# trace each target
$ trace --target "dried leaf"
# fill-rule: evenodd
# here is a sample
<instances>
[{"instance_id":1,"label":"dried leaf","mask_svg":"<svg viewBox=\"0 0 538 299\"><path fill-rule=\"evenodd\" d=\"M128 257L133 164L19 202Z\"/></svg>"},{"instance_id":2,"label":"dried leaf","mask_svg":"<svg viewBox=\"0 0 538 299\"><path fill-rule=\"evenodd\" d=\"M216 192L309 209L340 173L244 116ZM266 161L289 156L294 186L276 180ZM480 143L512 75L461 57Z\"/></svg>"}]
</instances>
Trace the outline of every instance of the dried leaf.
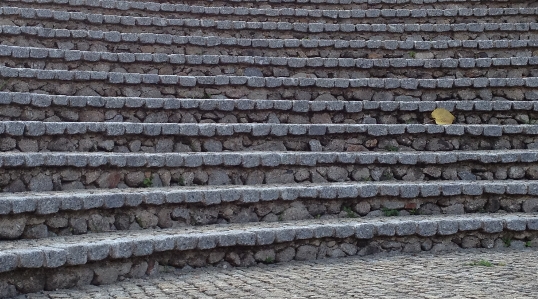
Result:
<instances>
[{"instance_id":1,"label":"dried leaf","mask_svg":"<svg viewBox=\"0 0 538 299\"><path fill-rule=\"evenodd\" d=\"M456 117L447 110L443 108L436 108L431 114L435 121L437 125L445 125L452 124Z\"/></svg>"}]
</instances>

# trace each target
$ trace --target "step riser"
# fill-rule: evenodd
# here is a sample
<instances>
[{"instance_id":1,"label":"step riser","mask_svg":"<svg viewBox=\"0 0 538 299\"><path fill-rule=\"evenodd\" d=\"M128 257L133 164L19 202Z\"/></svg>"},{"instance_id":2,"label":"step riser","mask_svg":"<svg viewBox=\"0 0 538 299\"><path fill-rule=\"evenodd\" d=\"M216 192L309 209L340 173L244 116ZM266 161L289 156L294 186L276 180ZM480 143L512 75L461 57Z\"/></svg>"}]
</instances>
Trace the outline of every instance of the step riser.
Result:
<instances>
[{"instance_id":1,"label":"step riser","mask_svg":"<svg viewBox=\"0 0 538 299\"><path fill-rule=\"evenodd\" d=\"M270 121L286 124L312 123L337 124L360 124L372 122L379 124L425 123L432 122L431 111L437 107L455 107L449 103L445 105L441 102L424 102L429 106L426 111L419 111L420 102L412 102L417 106L408 110L382 111L379 107L379 103L368 103L376 105L378 109L371 109L361 108L362 112L352 113L347 112L342 102L337 112L321 107L326 105L321 102L319 108L324 110L313 112L311 107L307 112L294 111L292 101L282 101L289 105L289 109L261 109L247 112L243 109L230 111L218 110L216 102L203 109L164 108L145 108L131 109L123 107L114 108L72 107L64 105L52 105L44 108L37 106L10 104L6 105L0 105L0 121L32 121L65 122L111 121L118 122L167 123L266 123ZM503 105L502 110L497 110L493 107L488 107L488 111L472 111L453 109L452 113L456 115L455 124L498 124L502 125L537 124L538 112L525 110L505 110L510 107L510 103L498 103ZM226 100L222 100L218 103L226 103Z\"/></svg>"},{"instance_id":2,"label":"step riser","mask_svg":"<svg viewBox=\"0 0 538 299\"><path fill-rule=\"evenodd\" d=\"M475 180L538 179L538 163L528 163L484 164L463 162L458 164L445 164L441 167L429 166L394 166L388 167L383 165L366 167L345 165L334 163L330 165L314 167L300 166L285 166L266 168L259 167L255 169L213 167L183 168L179 167L143 168L134 168L130 167L112 168L103 167L82 169L74 167L52 167L48 168L34 167L28 170L18 169L0 169L1 187L6 192L67 190L103 188L101 189L152 186L180 186L223 185L227 184L236 185L303 183L319 183L353 181L363 182L374 181L418 181ZM148 181L150 176L153 181Z\"/></svg>"},{"instance_id":3,"label":"step riser","mask_svg":"<svg viewBox=\"0 0 538 299\"><path fill-rule=\"evenodd\" d=\"M361 134L331 134L323 137L315 136L300 137L287 135L282 137L264 136L255 137L243 134L239 134L228 137L180 137L166 136L151 138L139 136L127 135L121 137L105 136L98 134L85 134L66 137L43 136L37 137L14 137L7 135L0 135L0 139L3 143L0 147L0 152L11 151L17 149L26 152L34 152L46 150L57 152L74 152L103 151L121 153L129 152L154 153L195 152L221 152L225 150L241 151L344 151L348 152L381 151L402 152L418 150L425 151L523 149L536 149L538 146L535 135L510 135L502 137L466 136L450 136L435 134L403 134L399 137L383 137L365 136Z\"/></svg>"},{"instance_id":4,"label":"step riser","mask_svg":"<svg viewBox=\"0 0 538 299\"><path fill-rule=\"evenodd\" d=\"M452 65L445 64L449 67L443 67L441 61L428 62L421 60L402 62L400 67L391 67L389 63L396 64L400 62L386 59L382 63L386 66L379 68L372 68L373 60L367 60L359 65L355 62L350 62L349 67L326 67L322 65L317 67L310 67L306 65L292 68L293 62L283 66L260 66L254 62L250 63L216 63L212 65L186 64L172 64L173 70L168 63L153 64L139 63L134 64L130 63L84 62L77 60L69 63L62 59L57 61L51 60L46 64L40 59L2 59L6 65L21 67L31 63L43 64L48 70L53 64L55 68L76 70L83 69L106 69L111 70L123 68L130 73L141 73L146 69L161 69L161 74L173 72L177 74L191 72L192 67L196 66L196 71L191 73L203 74L209 76L223 74L241 76L248 73L248 67L255 67L255 71L270 77L292 77L298 75L304 75L325 77L332 76L336 78L345 78L351 74L357 77L386 78L387 71L395 77L401 77L406 76L410 78L431 77L436 78L455 77L462 73L468 76L477 76L486 77L495 72L499 74L505 74L509 72L520 73L528 75L538 66L538 57L532 57L534 65L519 66L515 65L510 66L464 67L458 67L458 60L450 60ZM429 63L436 63L435 67ZM429 66L424 67L425 63Z\"/></svg>"},{"instance_id":5,"label":"step riser","mask_svg":"<svg viewBox=\"0 0 538 299\"><path fill-rule=\"evenodd\" d=\"M432 41L400 41L400 37L392 40L369 40L362 37L355 41L328 39L280 39L281 35L275 39L261 39L245 38L241 40L234 39L230 40L216 35L168 36L174 44L158 40L150 42L143 42L138 37L135 42L125 37L119 41L112 41L101 38L91 41L92 48L87 42L88 30L80 30L84 36L78 37L78 31L67 31L71 37L67 38L61 36L51 29L52 37L38 35L37 31L39 27L27 27L14 27L20 30L26 30L18 34L0 33L5 39L16 45L34 44L53 49L75 49L86 51L91 50L107 52L136 53L196 54L205 53L209 55L222 55L222 53L230 53L239 56L272 56L289 57L288 50L304 51L309 57L328 57L330 52L330 57L337 58L348 58L352 57L361 58L367 57L375 50L379 57L396 58L405 57L410 59L410 52L421 53L440 59L454 56L452 51L459 50L463 54L474 59L475 55L464 51L486 50L494 57L512 57L511 51L532 51L536 49L538 36L530 34L531 40L464 40ZM111 57L110 62L119 60ZM32 34L24 32L36 31Z\"/></svg>"},{"instance_id":6,"label":"step riser","mask_svg":"<svg viewBox=\"0 0 538 299\"><path fill-rule=\"evenodd\" d=\"M3 218L2 223L4 229L0 234L0 240L19 239L33 239L123 230L160 229L176 227L253 222L271 222L296 220L367 217L441 214L487 213L510 213L521 212L530 213L538 211L538 202L533 195L510 195L484 194L480 196L458 196L403 198L396 196L377 196L373 198L357 198L341 199L331 198L314 200L300 197L290 201L275 200L257 203L225 203L209 206L198 203L180 204L140 205L136 207L115 207L111 209L92 209L80 211L58 211L51 215L19 214Z\"/></svg>"},{"instance_id":7,"label":"step riser","mask_svg":"<svg viewBox=\"0 0 538 299\"><path fill-rule=\"evenodd\" d=\"M240 122L246 121L252 123L274 121L278 120L282 123L314 123L322 121L326 124L337 123L359 123L373 121L364 117L375 118L377 123L389 123L395 120L401 124L416 121L427 124L431 119L431 112L438 108L448 109L457 116L456 122L476 124L498 122L509 124L532 124L537 117L538 103L531 101L507 101L503 98L496 97L491 101L456 101L452 100L442 101L420 101L420 98L400 96L391 101L342 101L329 94L321 94L314 98L306 93L297 93L296 98L306 97L302 100L220 99L194 99L159 98L79 96L54 96L41 94L0 92L0 116L21 120L52 120L56 117L64 118L68 121L102 121L114 119L118 114L127 121L153 123L206 122L210 119L223 124L234 118ZM518 123L512 122L515 117ZM270 113L276 114L269 118Z\"/></svg>"},{"instance_id":8,"label":"step riser","mask_svg":"<svg viewBox=\"0 0 538 299\"><path fill-rule=\"evenodd\" d=\"M14 45L21 46L27 45L29 41L34 41L36 45L42 45L48 48L67 50L93 50L106 52L192 54L254 56L266 56L295 57L298 50L300 56L340 58L410 58L436 59L454 58L453 50L462 51L461 57L475 58L471 51L487 52L488 57L514 57L506 51L526 51L524 56L530 56L531 51L535 50L538 33L531 32L520 37L525 41L518 44L510 42L517 33L484 33L482 40L489 39L498 43L477 44L477 42L461 44L461 40L471 33L448 33L445 38L456 41L451 43L417 42L405 42L405 37L412 37L413 33L382 33L386 40L393 41L389 44L374 39L378 36L374 33L364 34L298 34L294 32L277 34L263 33L263 39L258 31L241 31L241 34L232 40L218 39L219 35L236 35L229 32L212 31L207 34L213 38L208 41L204 39L193 41L190 46L188 36L197 36L200 30L180 31L166 30L153 33L159 40L168 38L167 42L146 41L143 37L136 40L125 37L122 41L118 32L108 27L110 34L118 33L118 39L110 40L105 38L94 41L90 38L62 37L59 32L57 37L41 37L36 34L29 35L0 33L3 39L12 41ZM74 34L79 31L87 30L106 31L105 27L89 28L85 25L81 25L73 30ZM440 33L419 32L426 39L435 39ZM136 36L144 32L122 32ZM402 68L395 63L392 69L396 71ZM183 39L177 43L169 45L175 39ZM112 58L106 58L113 62L119 60ZM413 62L408 66L419 67ZM453 69L457 66L446 65ZM483 66L475 71L484 70ZM283 40L282 37L286 37L291 40ZM252 36L261 37L253 40ZM367 70L364 66L359 70ZM89 38L92 46L87 43ZM531 39L528 45L526 39ZM178 65L177 59L173 64ZM50 23L50 27L56 26ZM59 62L63 60L54 59ZM264 51L263 46L268 50Z\"/></svg>"},{"instance_id":9,"label":"step riser","mask_svg":"<svg viewBox=\"0 0 538 299\"><path fill-rule=\"evenodd\" d=\"M135 109L121 108L121 110L86 107L85 108L60 106L45 108L36 107L30 108L26 105L19 105L12 104L0 107L0 121L31 121L64 122L113 121L117 122L168 123L237 123L242 121L248 123L265 123L269 121L292 124L307 123L342 124L340 123L359 124L374 122L380 124L423 123L431 121L431 111L418 112L416 108L412 111L383 111L371 109L356 113L347 113L344 109L336 112L328 110L306 113L290 110L281 110L261 109L253 113L239 110L229 111L217 111L206 109L151 109L145 108ZM452 111L457 117L453 124L497 124L506 125L529 124L537 124L538 113L533 111L506 110L500 111Z\"/></svg>"},{"instance_id":10,"label":"step riser","mask_svg":"<svg viewBox=\"0 0 538 299\"><path fill-rule=\"evenodd\" d=\"M481 248L504 247L507 243L521 248L535 240L538 236L537 232L514 232L506 231L501 233L486 234L478 232L468 232L447 236L420 237L416 236L396 237L378 237L370 239L344 238L322 238L283 243L265 246L240 246L224 247L208 250L188 250L179 252L175 251L156 253L146 257L94 262L90 262L82 266L66 266L55 269L39 269L18 270L0 274L0 294L6 297L20 294L65 288L91 284L96 285L109 284L127 278L141 278L159 273L171 271L176 268L202 267L211 265L216 267L251 266L264 263L281 262L287 262L291 260L310 260L357 255L364 256L384 252L416 253L421 251L438 252L453 251L462 248Z\"/></svg>"}]
</instances>

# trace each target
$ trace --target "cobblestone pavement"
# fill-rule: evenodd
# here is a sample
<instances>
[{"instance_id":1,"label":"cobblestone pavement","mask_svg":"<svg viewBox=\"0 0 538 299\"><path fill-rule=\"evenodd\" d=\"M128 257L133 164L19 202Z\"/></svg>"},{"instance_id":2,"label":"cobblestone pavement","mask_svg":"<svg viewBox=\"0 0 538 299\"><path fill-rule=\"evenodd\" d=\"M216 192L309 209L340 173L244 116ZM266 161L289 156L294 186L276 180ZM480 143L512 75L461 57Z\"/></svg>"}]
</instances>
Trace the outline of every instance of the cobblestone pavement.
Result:
<instances>
[{"instance_id":1,"label":"cobblestone pavement","mask_svg":"<svg viewBox=\"0 0 538 299\"><path fill-rule=\"evenodd\" d=\"M429 254L407 255L383 255L322 260L307 262L296 262L247 268L218 269L212 268L165 274L145 280L140 279L125 281L112 285L98 287L90 286L74 290L62 290L29 295L22 297L34 299L55 298L97 299L104 298L310 298L489 298L500 295L504 298L538 298L538 281L536 280L537 252L533 250L466 250L460 252L436 255Z\"/></svg>"}]
</instances>

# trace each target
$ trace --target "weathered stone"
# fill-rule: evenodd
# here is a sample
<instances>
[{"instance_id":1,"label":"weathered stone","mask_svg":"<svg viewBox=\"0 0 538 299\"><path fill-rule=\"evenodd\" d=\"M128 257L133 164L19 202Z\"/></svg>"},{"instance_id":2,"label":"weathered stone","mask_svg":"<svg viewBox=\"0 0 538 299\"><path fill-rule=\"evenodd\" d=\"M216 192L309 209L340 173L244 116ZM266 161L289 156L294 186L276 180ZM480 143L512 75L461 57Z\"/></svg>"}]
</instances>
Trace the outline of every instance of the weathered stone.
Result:
<instances>
[{"instance_id":1,"label":"weathered stone","mask_svg":"<svg viewBox=\"0 0 538 299\"><path fill-rule=\"evenodd\" d=\"M521 167L517 166L513 166L508 169L508 177L511 179L520 179L524 177L525 175L525 170Z\"/></svg>"},{"instance_id":2,"label":"weathered stone","mask_svg":"<svg viewBox=\"0 0 538 299\"><path fill-rule=\"evenodd\" d=\"M334 101L338 100L332 95L327 93L326 94L322 94L315 98L314 100L317 101Z\"/></svg>"},{"instance_id":3,"label":"weathered stone","mask_svg":"<svg viewBox=\"0 0 538 299\"><path fill-rule=\"evenodd\" d=\"M434 215L441 214L441 210L440 210L439 206L436 205L432 203L426 203L419 208L419 213L422 215Z\"/></svg>"},{"instance_id":4,"label":"weathered stone","mask_svg":"<svg viewBox=\"0 0 538 299\"><path fill-rule=\"evenodd\" d=\"M258 218L257 214L252 211L245 209L230 217L230 222L233 223L239 223L258 222Z\"/></svg>"},{"instance_id":5,"label":"weathered stone","mask_svg":"<svg viewBox=\"0 0 538 299\"><path fill-rule=\"evenodd\" d=\"M23 152L37 152L39 149L38 142L35 140L30 140L24 139L19 142L19 149Z\"/></svg>"},{"instance_id":6,"label":"weathered stone","mask_svg":"<svg viewBox=\"0 0 538 299\"><path fill-rule=\"evenodd\" d=\"M105 232L110 230L110 222L105 218L100 215L96 214L94 214L89 217L88 221L88 225L89 229L93 232Z\"/></svg>"},{"instance_id":7,"label":"weathered stone","mask_svg":"<svg viewBox=\"0 0 538 299\"><path fill-rule=\"evenodd\" d=\"M73 217L69 219L69 226L71 227L73 234L83 234L87 232L87 223L85 219L81 218L73 218Z\"/></svg>"},{"instance_id":8,"label":"weathered stone","mask_svg":"<svg viewBox=\"0 0 538 299\"><path fill-rule=\"evenodd\" d=\"M327 178L331 181L342 182L346 180L348 176L348 171L344 168L342 167L330 166L327 172Z\"/></svg>"},{"instance_id":9,"label":"weathered stone","mask_svg":"<svg viewBox=\"0 0 538 299\"><path fill-rule=\"evenodd\" d=\"M133 187L137 187L141 185L144 181L145 177L144 173L140 171L136 172L132 172L128 173L125 177L125 182L128 186Z\"/></svg>"},{"instance_id":10,"label":"weathered stone","mask_svg":"<svg viewBox=\"0 0 538 299\"><path fill-rule=\"evenodd\" d=\"M306 260L312 260L316 259L318 251L318 248L314 246L310 245L304 245L297 248L297 252L295 258L297 260L303 261Z\"/></svg>"},{"instance_id":11,"label":"weathered stone","mask_svg":"<svg viewBox=\"0 0 538 299\"><path fill-rule=\"evenodd\" d=\"M464 206L463 204L456 204L446 207L442 208L443 213L446 214L463 214L465 213Z\"/></svg>"},{"instance_id":12,"label":"weathered stone","mask_svg":"<svg viewBox=\"0 0 538 299\"><path fill-rule=\"evenodd\" d=\"M38 192L51 191L53 190L53 186L52 179L51 177L45 174L41 173L31 179L29 184L29 188L31 191Z\"/></svg>"},{"instance_id":13,"label":"weathered stone","mask_svg":"<svg viewBox=\"0 0 538 299\"><path fill-rule=\"evenodd\" d=\"M233 252L228 252L230 253L226 254L225 260L231 264L231 265L235 266L239 266L241 263L241 259L239 255L237 253Z\"/></svg>"},{"instance_id":14,"label":"weathered stone","mask_svg":"<svg viewBox=\"0 0 538 299\"><path fill-rule=\"evenodd\" d=\"M294 175L293 170L282 169L278 169L276 170L272 170L267 172L265 176L265 180L267 184L283 184L290 183L294 182Z\"/></svg>"},{"instance_id":15,"label":"weathered stone","mask_svg":"<svg viewBox=\"0 0 538 299\"><path fill-rule=\"evenodd\" d=\"M148 268L148 263L145 261L140 261L140 262L133 264L133 265L130 270L128 276L134 278L140 278L145 276Z\"/></svg>"},{"instance_id":16,"label":"weathered stone","mask_svg":"<svg viewBox=\"0 0 538 299\"><path fill-rule=\"evenodd\" d=\"M340 245L340 249L346 254L352 256L350 255L355 255L357 252L358 251L357 246L348 243L344 243Z\"/></svg>"},{"instance_id":17,"label":"weathered stone","mask_svg":"<svg viewBox=\"0 0 538 299\"><path fill-rule=\"evenodd\" d=\"M168 208L163 208L157 213L158 221L158 226L161 228L169 228L173 226L173 220L172 222L171 216L172 210Z\"/></svg>"},{"instance_id":18,"label":"weathered stone","mask_svg":"<svg viewBox=\"0 0 538 299\"><path fill-rule=\"evenodd\" d=\"M261 70L257 68L254 68L250 67L245 69L243 74L244 76L253 77L262 77L264 76Z\"/></svg>"},{"instance_id":19,"label":"weathered stone","mask_svg":"<svg viewBox=\"0 0 538 299\"><path fill-rule=\"evenodd\" d=\"M426 149L429 151L445 151L452 150L454 146L450 143L442 139L436 138L432 138L427 142Z\"/></svg>"},{"instance_id":20,"label":"weathered stone","mask_svg":"<svg viewBox=\"0 0 538 299\"><path fill-rule=\"evenodd\" d=\"M0 239L15 239L21 236L25 228L26 223L27 219L24 217L9 218L5 217L7 218L0 219Z\"/></svg>"},{"instance_id":21,"label":"weathered stone","mask_svg":"<svg viewBox=\"0 0 538 299\"><path fill-rule=\"evenodd\" d=\"M282 220L285 221L299 220L308 219L312 218L312 217L302 202L293 202L290 208L286 209L281 215Z\"/></svg>"},{"instance_id":22,"label":"weathered stone","mask_svg":"<svg viewBox=\"0 0 538 299\"><path fill-rule=\"evenodd\" d=\"M264 172L260 170L255 170L249 173L248 174L245 183L247 185L258 185L263 183L265 176Z\"/></svg>"},{"instance_id":23,"label":"weathered stone","mask_svg":"<svg viewBox=\"0 0 538 299\"><path fill-rule=\"evenodd\" d=\"M157 226L157 225L159 221L158 217L154 214L148 211L139 211L136 215L135 219L138 224L143 228L149 228Z\"/></svg>"},{"instance_id":24,"label":"weathered stone","mask_svg":"<svg viewBox=\"0 0 538 299\"><path fill-rule=\"evenodd\" d=\"M78 268L76 269L62 269L58 271L54 271L49 275L47 277L45 286L45 290L51 290L49 291L60 289L72 288L76 286L82 286L90 284L92 281L94 274L92 270L87 268Z\"/></svg>"},{"instance_id":25,"label":"weathered stone","mask_svg":"<svg viewBox=\"0 0 538 299\"><path fill-rule=\"evenodd\" d=\"M474 236L465 236L462 238L462 242L461 244L462 248L475 248L480 247L480 240L478 237Z\"/></svg>"},{"instance_id":26,"label":"weathered stone","mask_svg":"<svg viewBox=\"0 0 538 299\"><path fill-rule=\"evenodd\" d=\"M203 142L203 147L204 151L209 152L222 152L223 148L223 146L221 142L217 140L208 140Z\"/></svg>"},{"instance_id":27,"label":"weathered stone","mask_svg":"<svg viewBox=\"0 0 538 299\"><path fill-rule=\"evenodd\" d=\"M162 140L158 140L156 145L155 146L155 152L160 153L172 152L174 148L174 143L173 139L160 139Z\"/></svg>"},{"instance_id":28,"label":"weathered stone","mask_svg":"<svg viewBox=\"0 0 538 299\"><path fill-rule=\"evenodd\" d=\"M7 138L1 138L0 141L0 151L9 151L13 149L17 146L17 144L16 140L10 137L5 137Z\"/></svg>"},{"instance_id":29,"label":"weathered stone","mask_svg":"<svg viewBox=\"0 0 538 299\"><path fill-rule=\"evenodd\" d=\"M114 188L119 184L121 177L121 175L117 172L106 172L102 174L101 174L97 180L97 185L101 188Z\"/></svg>"},{"instance_id":30,"label":"weathered stone","mask_svg":"<svg viewBox=\"0 0 538 299\"><path fill-rule=\"evenodd\" d=\"M274 261L276 257L276 254L274 249L264 249L256 252L254 255L255 260L259 262L268 262L270 263Z\"/></svg>"},{"instance_id":31,"label":"weathered stone","mask_svg":"<svg viewBox=\"0 0 538 299\"><path fill-rule=\"evenodd\" d=\"M251 252L247 252L242 258L240 266L245 267L256 265L256 260L255 260L253 255Z\"/></svg>"},{"instance_id":32,"label":"weathered stone","mask_svg":"<svg viewBox=\"0 0 538 299\"><path fill-rule=\"evenodd\" d=\"M105 116L103 112L99 111L89 110L84 110L80 112L79 117L79 121L82 122L102 122L105 120Z\"/></svg>"},{"instance_id":33,"label":"weathered stone","mask_svg":"<svg viewBox=\"0 0 538 299\"><path fill-rule=\"evenodd\" d=\"M48 228L47 226L43 224L33 226L27 228L23 235L25 239L37 239L44 238L48 237Z\"/></svg>"},{"instance_id":34,"label":"weathered stone","mask_svg":"<svg viewBox=\"0 0 538 299\"><path fill-rule=\"evenodd\" d=\"M287 262L292 260L295 258L296 250L292 247L288 247L286 248L276 253L276 254L275 258L276 262Z\"/></svg>"},{"instance_id":35,"label":"weathered stone","mask_svg":"<svg viewBox=\"0 0 538 299\"><path fill-rule=\"evenodd\" d=\"M230 178L225 171L220 170L216 170L209 173L208 180L208 184L211 185L227 185L231 183L231 179Z\"/></svg>"},{"instance_id":36,"label":"weathered stone","mask_svg":"<svg viewBox=\"0 0 538 299\"><path fill-rule=\"evenodd\" d=\"M219 262L224 258L226 253L221 251L217 251L215 252L211 252L208 257L207 259L207 263L212 264L218 263Z\"/></svg>"},{"instance_id":37,"label":"weathered stone","mask_svg":"<svg viewBox=\"0 0 538 299\"><path fill-rule=\"evenodd\" d=\"M92 284L99 285L110 284L116 282L120 273L120 272L117 266L113 265L100 265L94 269L94 277L92 283Z\"/></svg>"},{"instance_id":38,"label":"weathered stone","mask_svg":"<svg viewBox=\"0 0 538 299\"><path fill-rule=\"evenodd\" d=\"M367 202L362 201L357 204L356 204L354 209L360 216L364 216L368 214L369 213L371 209L371 205Z\"/></svg>"},{"instance_id":39,"label":"weathered stone","mask_svg":"<svg viewBox=\"0 0 538 299\"><path fill-rule=\"evenodd\" d=\"M12 182L7 186L3 189L6 192L22 192L27 190L25 185L23 181L22 183L22 180L18 179Z\"/></svg>"}]
</instances>

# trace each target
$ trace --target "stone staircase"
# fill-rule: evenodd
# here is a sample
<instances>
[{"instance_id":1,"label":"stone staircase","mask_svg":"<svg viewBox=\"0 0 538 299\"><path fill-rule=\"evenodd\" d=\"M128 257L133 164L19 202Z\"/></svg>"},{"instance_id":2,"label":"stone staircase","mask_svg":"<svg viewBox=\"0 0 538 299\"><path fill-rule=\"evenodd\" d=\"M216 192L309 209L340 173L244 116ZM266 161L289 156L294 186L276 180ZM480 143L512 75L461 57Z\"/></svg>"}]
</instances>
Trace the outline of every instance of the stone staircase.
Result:
<instances>
[{"instance_id":1,"label":"stone staircase","mask_svg":"<svg viewBox=\"0 0 538 299\"><path fill-rule=\"evenodd\" d=\"M152 275L176 268L248 266L260 264L390 252L451 251L459 248L538 247L538 53L538 4L528 1L402 0L247 0L168 3L138 1L86 0L4 0L0 2L0 268L0 297L93 284L97 285ZM436 108L445 108L457 116L453 125L436 125L430 114Z\"/></svg>"}]
</instances>

